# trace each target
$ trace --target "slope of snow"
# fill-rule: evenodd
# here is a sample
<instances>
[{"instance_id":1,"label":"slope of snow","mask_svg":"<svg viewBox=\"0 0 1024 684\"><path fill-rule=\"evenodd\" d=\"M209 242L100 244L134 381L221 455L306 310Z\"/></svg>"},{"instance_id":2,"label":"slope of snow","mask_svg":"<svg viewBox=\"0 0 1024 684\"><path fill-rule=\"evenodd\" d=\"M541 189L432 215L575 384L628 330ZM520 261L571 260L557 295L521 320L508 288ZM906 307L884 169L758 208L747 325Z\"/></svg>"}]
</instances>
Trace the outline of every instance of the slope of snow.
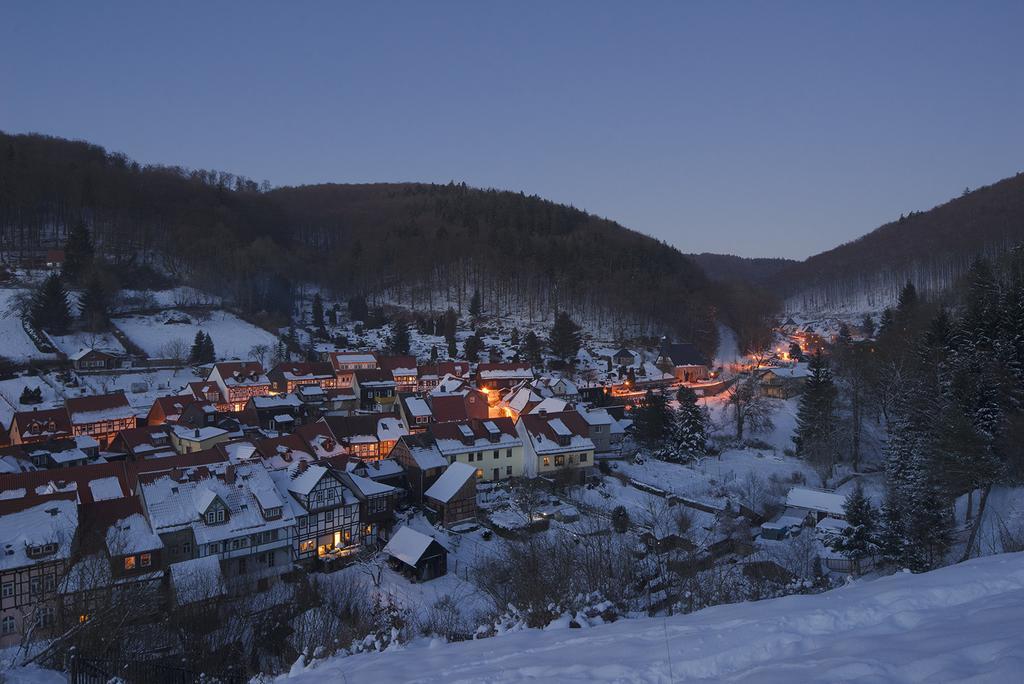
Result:
<instances>
[{"instance_id":1,"label":"slope of snow","mask_svg":"<svg viewBox=\"0 0 1024 684\"><path fill-rule=\"evenodd\" d=\"M634 682L729 681L769 683L812 682L875 682L1018 681L1024 664L1024 632L1020 629L1024 608L1024 553L982 558L922 575L899 574L874 581L864 581L822 594L716 607L688 615L653 619L622 620L613 624L580 629L525 630L487 639L444 645L422 641L400 650L330 659L280 677L295 682L345 681L414 682Z\"/></svg>"},{"instance_id":2,"label":"slope of snow","mask_svg":"<svg viewBox=\"0 0 1024 684\"><path fill-rule=\"evenodd\" d=\"M167 357L169 344L180 342L187 354L197 332L202 330L213 338L216 354L219 359L248 359L253 345L266 345L272 349L278 343L275 336L225 311L211 311L207 319L203 320L181 311L167 310L158 314L126 317L114 319L114 324L134 343L154 358Z\"/></svg>"},{"instance_id":3,"label":"slope of snow","mask_svg":"<svg viewBox=\"0 0 1024 684\"><path fill-rule=\"evenodd\" d=\"M40 352L26 332L20 319L11 309L14 298L20 291L13 289L0 289L0 355L4 356L15 361L26 361L31 358L52 359L56 355Z\"/></svg>"}]
</instances>

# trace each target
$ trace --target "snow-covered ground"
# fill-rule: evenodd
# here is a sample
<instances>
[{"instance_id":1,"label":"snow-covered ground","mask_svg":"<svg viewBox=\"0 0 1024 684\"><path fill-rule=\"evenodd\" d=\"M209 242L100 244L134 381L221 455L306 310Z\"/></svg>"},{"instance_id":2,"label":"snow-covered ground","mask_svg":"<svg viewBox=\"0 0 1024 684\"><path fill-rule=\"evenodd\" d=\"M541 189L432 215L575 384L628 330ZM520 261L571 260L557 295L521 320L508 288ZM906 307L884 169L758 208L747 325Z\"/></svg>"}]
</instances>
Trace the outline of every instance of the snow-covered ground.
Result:
<instances>
[{"instance_id":1,"label":"snow-covered ground","mask_svg":"<svg viewBox=\"0 0 1024 684\"><path fill-rule=\"evenodd\" d=\"M212 337L218 358L225 359L248 359L252 348L257 345L267 345L271 350L278 342L274 335L227 312L218 310L209 312L209 317L204 319L193 314L171 309L156 314L125 317L114 319L114 324L135 344L145 351L147 355L156 358L167 358L170 345L177 342L184 346L184 352L186 356L197 332L201 330Z\"/></svg>"},{"instance_id":2,"label":"snow-covered ground","mask_svg":"<svg viewBox=\"0 0 1024 684\"><path fill-rule=\"evenodd\" d=\"M862 581L830 592L715 607L684 616L628 620L581 629L558 628L507 633L493 638L449 644L426 640L385 652L334 658L294 670L278 679L297 683L329 681L422 682L669 682L693 681L774 682L1018 682L1024 663L1024 632L1020 629L1024 606L1024 553L983 558L921 575L903 573L872 581Z\"/></svg>"},{"instance_id":3,"label":"snow-covered ground","mask_svg":"<svg viewBox=\"0 0 1024 684\"><path fill-rule=\"evenodd\" d=\"M13 299L20 291L15 289L0 289L0 354L15 361L25 361L33 358L44 359L56 358L54 354L45 354L39 351L24 329L22 322L16 313L11 311Z\"/></svg>"}]
</instances>

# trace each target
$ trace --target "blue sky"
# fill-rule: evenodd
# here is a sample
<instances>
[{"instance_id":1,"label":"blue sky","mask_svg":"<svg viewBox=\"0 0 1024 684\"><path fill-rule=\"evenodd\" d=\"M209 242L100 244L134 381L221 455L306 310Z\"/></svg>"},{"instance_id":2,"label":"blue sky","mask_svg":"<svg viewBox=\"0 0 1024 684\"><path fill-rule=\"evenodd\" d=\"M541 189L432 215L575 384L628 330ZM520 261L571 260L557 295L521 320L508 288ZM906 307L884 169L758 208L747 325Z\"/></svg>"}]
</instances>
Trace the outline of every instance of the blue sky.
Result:
<instances>
[{"instance_id":1,"label":"blue sky","mask_svg":"<svg viewBox=\"0 0 1024 684\"><path fill-rule=\"evenodd\" d=\"M28 3L0 8L0 129L86 139L145 162L223 169L280 185L320 182L457 181L534 193L611 218L689 251L727 252L748 256L807 256L858 236L906 211L926 208L1024 169L1024 1L1003 3L889 2L673 3L229 3Z\"/></svg>"}]
</instances>

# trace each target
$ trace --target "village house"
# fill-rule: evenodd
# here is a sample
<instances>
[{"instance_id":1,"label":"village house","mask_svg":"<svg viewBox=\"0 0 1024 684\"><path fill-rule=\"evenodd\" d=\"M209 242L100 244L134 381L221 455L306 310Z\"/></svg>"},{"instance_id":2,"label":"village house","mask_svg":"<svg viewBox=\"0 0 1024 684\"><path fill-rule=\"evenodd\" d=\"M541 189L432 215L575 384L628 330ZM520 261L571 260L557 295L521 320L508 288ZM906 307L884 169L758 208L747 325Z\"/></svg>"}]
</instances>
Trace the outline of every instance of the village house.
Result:
<instances>
[{"instance_id":1,"label":"village house","mask_svg":"<svg viewBox=\"0 0 1024 684\"><path fill-rule=\"evenodd\" d=\"M317 461L336 458L347 460L348 454L345 446L338 442L323 418L321 420L301 426L293 434L301 438Z\"/></svg>"},{"instance_id":2,"label":"village house","mask_svg":"<svg viewBox=\"0 0 1024 684\"><path fill-rule=\"evenodd\" d=\"M760 380L759 385L760 390L763 395L780 399L788 399L802 392L806 380L811 374L807 363L796 363L791 365L765 368L759 371Z\"/></svg>"},{"instance_id":3,"label":"village house","mask_svg":"<svg viewBox=\"0 0 1024 684\"><path fill-rule=\"evenodd\" d=\"M352 471L335 468L335 472L360 502L360 511L359 515L361 540L365 547L377 547L389 538L394 521L394 511L401 493L396 487L358 475Z\"/></svg>"},{"instance_id":4,"label":"village house","mask_svg":"<svg viewBox=\"0 0 1024 684\"><path fill-rule=\"evenodd\" d=\"M19 411L15 413L8 431L8 443L13 445L34 443L71 437L75 434L67 411L65 407L49 409L24 411Z\"/></svg>"},{"instance_id":5,"label":"village house","mask_svg":"<svg viewBox=\"0 0 1024 684\"><path fill-rule=\"evenodd\" d=\"M665 372L674 376L678 382L690 383L708 379L711 374L706 360L693 343L670 343L667 338L663 338L658 357L655 365Z\"/></svg>"},{"instance_id":6,"label":"village house","mask_svg":"<svg viewBox=\"0 0 1024 684\"><path fill-rule=\"evenodd\" d=\"M524 459L523 442L517 433L513 421L507 417L483 420L473 420L455 423L439 423L431 425L428 430L438 451L447 463L462 462L473 467L478 478L487 481L498 481L514 477L521 477L524 472Z\"/></svg>"},{"instance_id":7,"label":"village house","mask_svg":"<svg viewBox=\"0 0 1024 684\"><path fill-rule=\"evenodd\" d=\"M328 359L332 366L339 388L352 387L355 370L370 370L379 368L377 356L374 352L343 351L329 352Z\"/></svg>"},{"instance_id":8,"label":"village house","mask_svg":"<svg viewBox=\"0 0 1024 684\"><path fill-rule=\"evenodd\" d=\"M468 379L470 375L470 363L466 361L442 361L436 363L421 365L418 369L418 392L425 393L432 391L445 376L451 376L455 378Z\"/></svg>"},{"instance_id":9,"label":"village house","mask_svg":"<svg viewBox=\"0 0 1024 684\"><path fill-rule=\"evenodd\" d=\"M129 461L135 461L150 458L158 458L168 456L177 453L171 439L172 431L172 426L166 425L146 425L119 432L112 441L109 450L112 452L124 454Z\"/></svg>"},{"instance_id":10,"label":"village house","mask_svg":"<svg viewBox=\"0 0 1024 684\"><path fill-rule=\"evenodd\" d=\"M242 411L246 403L251 397L271 394L271 384L261 365L254 361L233 361L231 362L221 362L214 365L206 381L217 386L221 399L220 403L225 406L219 410L234 412Z\"/></svg>"},{"instance_id":11,"label":"village house","mask_svg":"<svg viewBox=\"0 0 1024 684\"><path fill-rule=\"evenodd\" d=\"M398 402L399 416L412 433L422 432L433 419L433 415L430 406L424 398L411 393L400 393Z\"/></svg>"},{"instance_id":12,"label":"village house","mask_svg":"<svg viewBox=\"0 0 1024 684\"><path fill-rule=\"evenodd\" d=\"M475 383L478 388L491 391L507 389L524 380L534 380L533 368L528 363L481 363L477 365L475 376Z\"/></svg>"},{"instance_id":13,"label":"village house","mask_svg":"<svg viewBox=\"0 0 1024 684\"><path fill-rule=\"evenodd\" d=\"M331 469L318 464L311 464L305 461L297 461L283 469L271 471L271 475L279 490L287 492L289 502L296 524L292 550L293 557L298 563L308 566L315 565L316 561L337 559L353 554L358 550L360 541L360 501Z\"/></svg>"},{"instance_id":14,"label":"village house","mask_svg":"<svg viewBox=\"0 0 1024 684\"><path fill-rule=\"evenodd\" d=\"M303 417L301 412L303 404L296 394L280 394L279 395L257 396L249 399L239 417L243 424L258 427L263 430L281 433L293 431Z\"/></svg>"},{"instance_id":15,"label":"village house","mask_svg":"<svg viewBox=\"0 0 1024 684\"><path fill-rule=\"evenodd\" d=\"M488 396L485 392L471 386L466 380L449 375L444 377L433 390L428 393L424 397L430 408L434 421L439 422L461 421L474 418L479 419L487 419L490 413Z\"/></svg>"},{"instance_id":16,"label":"village house","mask_svg":"<svg viewBox=\"0 0 1024 684\"><path fill-rule=\"evenodd\" d=\"M574 382L564 377L558 377L549 375L545 375L534 380L531 384L542 396L561 399L567 402L575 402L580 400L580 391L578 385Z\"/></svg>"},{"instance_id":17,"label":"village house","mask_svg":"<svg viewBox=\"0 0 1024 684\"><path fill-rule=\"evenodd\" d=\"M181 424L171 425L170 439L171 445L176 453L184 454L208 450L220 443L228 441L232 438L232 434L225 429L214 426L197 427L193 428Z\"/></svg>"},{"instance_id":18,"label":"village house","mask_svg":"<svg viewBox=\"0 0 1024 684\"><path fill-rule=\"evenodd\" d=\"M395 383L397 392L416 392L418 385L418 369L415 356L385 356L379 357L379 368L389 374Z\"/></svg>"},{"instance_id":19,"label":"village house","mask_svg":"<svg viewBox=\"0 0 1024 684\"><path fill-rule=\"evenodd\" d=\"M358 398L359 408L363 411L378 413L389 413L394 411L397 398L397 385L389 372L379 369L364 369L354 371L352 389Z\"/></svg>"},{"instance_id":20,"label":"village house","mask_svg":"<svg viewBox=\"0 0 1024 684\"><path fill-rule=\"evenodd\" d=\"M470 465L458 461L450 464L423 495L423 502L444 527L451 527L459 523L474 520L477 514L476 491L477 469Z\"/></svg>"},{"instance_id":21,"label":"village house","mask_svg":"<svg viewBox=\"0 0 1024 684\"><path fill-rule=\"evenodd\" d=\"M409 527L405 526L398 530L385 547L384 552L391 560L392 567L407 577L419 581L427 581L444 575L447 571L447 549L436 540Z\"/></svg>"},{"instance_id":22,"label":"village house","mask_svg":"<svg viewBox=\"0 0 1024 684\"><path fill-rule=\"evenodd\" d=\"M216 464L155 475L139 475L140 496L151 524L166 546L187 544L195 557L215 556L219 558L229 594L265 589L291 567L292 534L295 527L295 520L290 507L286 508L283 500L267 470L260 461L248 465Z\"/></svg>"},{"instance_id":23,"label":"village house","mask_svg":"<svg viewBox=\"0 0 1024 684\"><path fill-rule=\"evenodd\" d=\"M637 361L639 357L637 354L630 350L623 347L618 350L611 355L610 359L614 367L616 368L633 366Z\"/></svg>"},{"instance_id":24,"label":"village house","mask_svg":"<svg viewBox=\"0 0 1024 684\"><path fill-rule=\"evenodd\" d=\"M595 446L588 436L589 427L577 411L565 411L560 413L523 415L516 425L517 431L524 444L524 471L528 477L549 476L561 471L569 473L572 478L582 480L586 468L594 464Z\"/></svg>"},{"instance_id":25,"label":"village house","mask_svg":"<svg viewBox=\"0 0 1024 684\"><path fill-rule=\"evenodd\" d=\"M383 415L357 415L353 416L324 416L319 422L327 426L335 442L341 445L348 455L365 460L375 460L385 458L389 455L400 437L408 433L406 426L397 416Z\"/></svg>"},{"instance_id":26,"label":"village house","mask_svg":"<svg viewBox=\"0 0 1024 684\"><path fill-rule=\"evenodd\" d=\"M177 422L186 407L196 399L190 395L175 395L173 396L159 397L153 403L145 419L145 423L151 426Z\"/></svg>"},{"instance_id":27,"label":"village house","mask_svg":"<svg viewBox=\"0 0 1024 684\"><path fill-rule=\"evenodd\" d=\"M78 528L78 513L74 490L60 494L31 494L20 498L0 500L0 543L5 551L0 557L0 647L18 646L29 631L39 638L49 636L57 625L58 605L58 587L68 567Z\"/></svg>"},{"instance_id":28,"label":"village house","mask_svg":"<svg viewBox=\"0 0 1024 684\"><path fill-rule=\"evenodd\" d=\"M317 460L303 438L296 432L291 434L268 438L259 439L254 442L254 456L262 459L265 465L271 470L280 470L289 468L296 463L303 461L313 462Z\"/></svg>"},{"instance_id":29,"label":"village house","mask_svg":"<svg viewBox=\"0 0 1024 684\"><path fill-rule=\"evenodd\" d=\"M503 394L495 408L498 413L513 420L517 420L521 414L528 413L546 399L526 380L515 385Z\"/></svg>"},{"instance_id":30,"label":"village house","mask_svg":"<svg viewBox=\"0 0 1024 684\"><path fill-rule=\"evenodd\" d=\"M617 443L613 444L613 432L616 426L616 420L608 411L602 408L585 408L578 411L588 428L587 437L593 442L596 453L609 453Z\"/></svg>"},{"instance_id":31,"label":"village house","mask_svg":"<svg viewBox=\"0 0 1024 684\"><path fill-rule=\"evenodd\" d=\"M130 361L124 354L110 350L90 348L82 348L67 357L75 370L84 372L120 369L129 365Z\"/></svg>"},{"instance_id":32,"label":"village house","mask_svg":"<svg viewBox=\"0 0 1024 684\"><path fill-rule=\"evenodd\" d=\"M71 423L74 435L89 435L99 442L102 448L106 448L118 432L136 427L137 423L136 413L127 400L123 391L114 393L71 398L66 399L65 404Z\"/></svg>"},{"instance_id":33,"label":"village house","mask_svg":"<svg viewBox=\"0 0 1024 684\"><path fill-rule=\"evenodd\" d=\"M38 469L54 469L69 468L84 465L97 459L99 454L99 444L89 436L84 435L73 438L23 444L0 448L0 455L5 459L14 459L21 465L10 472Z\"/></svg>"},{"instance_id":34,"label":"village house","mask_svg":"<svg viewBox=\"0 0 1024 684\"><path fill-rule=\"evenodd\" d=\"M406 475L410 498L413 502L421 503L423 494L440 476L449 464L448 460L442 455L432 434L427 432L404 436L397 443L391 455L401 465Z\"/></svg>"},{"instance_id":35,"label":"village house","mask_svg":"<svg viewBox=\"0 0 1024 684\"><path fill-rule=\"evenodd\" d=\"M316 386L322 389L331 389L337 387L337 378L330 362L280 362L267 374L274 390L279 393L290 394L296 392L299 387L306 386Z\"/></svg>"},{"instance_id":36,"label":"village house","mask_svg":"<svg viewBox=\"0 0 1024 684\"><path fill-rule=\"evenodd\" d=\"M825 518L829 517L839 520L845 520L845 496L831 491L802 487L792 487L787 494L786 505L788 509L807 511L813 514L815 524Z\"/></svg>"}]
</instances>

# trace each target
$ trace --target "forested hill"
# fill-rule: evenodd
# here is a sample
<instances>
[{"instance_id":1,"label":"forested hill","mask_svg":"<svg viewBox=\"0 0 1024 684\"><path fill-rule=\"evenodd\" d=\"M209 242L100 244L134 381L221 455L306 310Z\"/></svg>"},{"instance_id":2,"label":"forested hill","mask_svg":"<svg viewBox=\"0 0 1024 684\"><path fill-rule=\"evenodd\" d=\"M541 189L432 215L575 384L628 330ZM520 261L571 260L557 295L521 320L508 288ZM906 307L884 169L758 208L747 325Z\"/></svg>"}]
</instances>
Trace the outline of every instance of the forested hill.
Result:
<instances>
[{"instance_id":1,"label":"forested hill","mask_svg":"<svg viewBox=\"0 0 1024 684\"><path fill-rule=\"evenodd\" d=\"M296 284L312 282L342 295L356 293L425 310L465 304L475 289L481 292L485 309L494 313L517 313L541 320L560 308L579 320L625 336L668 334L695 341L709 354L715 349L715 316L734 323L740 331L753 329L738 318L757 318L764 313L733 288L718 288L681 252L649 237L571 207L514 192L475 189L458 184L321 185L272 189L246 178L222 172L142 165L92 144L38 135L0 135L0 252L8 259L62 245L69 229L80 221L91 229L98 250L125 287L144 287L163 276L225 295L238 309L284 316L292 311Z\"/></svg>"},{"instance_id":2,"label":"forested hill","mask_svg":"<svg viewBox=\"0 0 1024 684\"><path fill-rule=\"evenodd\" d=\"M993 256L1024 241L1024 173L975 190L927 211L912 212L857 239L780 270L768 282L788 297L787 307L807 311L880 308L894 303L903 285L909 280L914 282L919 292L929 295L945 291L963 275L978 255Z\"/></svg>"},{"instance_id":3,"label":"forested hill","mask_svg":"<svg viewBox=\"0 0 1024 684\"><path fill-rule=\"evenodd\" d=\"M697 264L711 280L722 282L736 281L753 284L762 284L784 269L797 263L795 260L782 258L749 258L726 254L704 253L686 255Z\"/></svg>"}]
</instances>

